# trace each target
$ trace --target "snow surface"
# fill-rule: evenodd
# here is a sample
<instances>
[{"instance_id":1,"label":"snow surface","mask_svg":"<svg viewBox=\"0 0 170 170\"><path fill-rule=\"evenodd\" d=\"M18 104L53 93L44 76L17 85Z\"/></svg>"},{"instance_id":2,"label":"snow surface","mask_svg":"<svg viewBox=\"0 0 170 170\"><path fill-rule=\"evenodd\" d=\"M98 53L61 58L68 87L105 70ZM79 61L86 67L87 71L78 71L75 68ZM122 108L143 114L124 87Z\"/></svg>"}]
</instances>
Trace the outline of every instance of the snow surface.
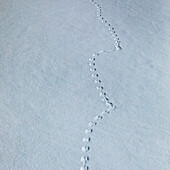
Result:
<instances>
[{"instance_id":1,"label":"snow surface","mask_svg":"<svg viewBox=\"0 0 170 170\"><path fill-rule=\"evenodd\" d=\"M81 165L80 158L82 154L81 148L83 135L88 123L91 119L106 108L101 101L96 90L89 71L88 59L95 51L111 49L113 42L108 31L96 17L96 8L87 0L36 0L0 0L0 170L74 170L79 169ZM97 68L109 98L116 104L118 108L101 121L94 131L91 145L89 166L91 170L168 170L170 166L170 116L170 56L169 40L170 3L166 0L159 1L155 0L100 0L99 2L103 9L103 16L114 26L122 45L122 51L115 52L99 57L97 61Z\"/></svg>"}]
</instances>

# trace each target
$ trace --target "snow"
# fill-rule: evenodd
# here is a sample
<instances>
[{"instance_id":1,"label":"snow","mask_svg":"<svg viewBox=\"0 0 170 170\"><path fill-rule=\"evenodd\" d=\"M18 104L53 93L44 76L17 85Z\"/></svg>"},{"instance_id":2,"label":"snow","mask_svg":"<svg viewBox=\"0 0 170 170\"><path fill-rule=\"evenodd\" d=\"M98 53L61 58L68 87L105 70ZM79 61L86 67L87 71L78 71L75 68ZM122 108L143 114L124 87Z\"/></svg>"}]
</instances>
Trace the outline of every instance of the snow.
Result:
<instances>
[{"instance_id":1,"label":"snow","mask_svg":"<svg viewBox=\"0 0 170 170\"><path fill-rule=\"evenodd\" d=\"M84 134L89 122L107 108L99 96L91 77L88 62L93 53L102 50L108 50L114 48L114 42L105 26L96 18L96 8L87 0L80 1L76 0L49 0L26 1L18 0L0 0L0 7L0 124L0 169L5 170L47 170L71 170L80 169L81 165L82 147ZM95 127L91 137L88 164L91 170L168 170L170 166L169 162L170 154L170 125L169 117L170 109L170 80L169 35L170 5L168 0L161 1L109 0L101 0L97 1L102 7L104 16L114 28L121 41L122 50L102 54L96 60L96 67L109 99L118 107L100 121Z\"/></svg>"}]
</instances>

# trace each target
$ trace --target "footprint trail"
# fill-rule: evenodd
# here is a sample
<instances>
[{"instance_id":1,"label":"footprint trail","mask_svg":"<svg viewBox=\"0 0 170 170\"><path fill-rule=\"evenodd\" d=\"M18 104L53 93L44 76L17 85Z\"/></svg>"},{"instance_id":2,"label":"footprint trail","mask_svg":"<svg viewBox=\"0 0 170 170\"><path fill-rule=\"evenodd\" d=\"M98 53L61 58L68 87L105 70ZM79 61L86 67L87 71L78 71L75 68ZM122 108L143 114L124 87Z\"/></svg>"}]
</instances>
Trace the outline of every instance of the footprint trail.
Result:
<instances>
[{"instance_id":1,"label":"footprint trail","mask_svg":"<svg viewBox=\"0 0 170 170\"><path fill-rule=\"evenodd\" d=\"M91 74L92 77L96 86L96 88L102 101L106 103L107 108L98 115L94 117L92 121L88 123L88 126L85 132L84 136L82 140L83 144L82 149L83 154L81 158L81 161L82 165L80 169L81 170L88 170L90 169L88 163L88 162L90 159L88 152L91 148L90 147L91 138L93 134L94 128L94 127L98 125L99 121L101 121L105 116L111 112L111 111L116 109L116 106L110 101L105 92L104 88L97 72L96 65L96 59L101 55L111 52L121 50L120 41L115 31L114 26L113 28L103 16L102 13L102 7L96 1L92 0L89 1L96 7L97 11L97 18L106 26L112 37L114 41L114 45L113 49L107 50L102 50L98 52L92 54L92 57L89 58L89 67Z\"/></svg>"}]
</instances>

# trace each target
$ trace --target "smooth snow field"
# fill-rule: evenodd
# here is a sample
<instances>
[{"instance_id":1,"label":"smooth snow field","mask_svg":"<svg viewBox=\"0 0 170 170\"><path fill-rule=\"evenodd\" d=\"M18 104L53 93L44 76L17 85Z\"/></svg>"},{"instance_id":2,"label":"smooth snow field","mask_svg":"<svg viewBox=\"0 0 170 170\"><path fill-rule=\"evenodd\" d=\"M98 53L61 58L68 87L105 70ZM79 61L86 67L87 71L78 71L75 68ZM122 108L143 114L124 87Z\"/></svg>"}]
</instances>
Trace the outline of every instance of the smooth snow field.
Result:
<instances>
[{"instance_id":1,"label":"smooth snow field","mask_svg":"<svg viewBox=\"0 0 170 170\"><path fill-rule=\"evenodd\" d=\"M170 170L170 46L170 2L166 0L38 0L0 0L0 170L104 170Z\"/></svg>"}]
</instances>

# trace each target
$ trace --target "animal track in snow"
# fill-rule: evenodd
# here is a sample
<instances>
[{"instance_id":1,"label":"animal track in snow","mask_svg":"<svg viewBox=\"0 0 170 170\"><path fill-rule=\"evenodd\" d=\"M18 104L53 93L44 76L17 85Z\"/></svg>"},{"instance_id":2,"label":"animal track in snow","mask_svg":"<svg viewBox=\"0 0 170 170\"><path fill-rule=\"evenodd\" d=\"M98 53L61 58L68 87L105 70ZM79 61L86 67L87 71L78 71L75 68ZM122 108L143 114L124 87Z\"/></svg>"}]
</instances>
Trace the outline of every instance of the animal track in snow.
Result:
<instances>
[{"instance_id":1,"label":"animal track in snow","mask_svg":"<svg viewBox=\"0 0 170 170\"><path fill-rule=\"evenodd\" d=\"M119 50L121 50L120 41L115 31L114 27L111 26L108 22L102 15L102 9L100 5L96 2L94 0L90 0L90 1L97 9L97 16L100 21L107 27L110 33L114 40L114 48L110 50L102 50L96 53L94 53L93 52L92 57L89 58L89 68L91 72L91 75L93 79L102 101L106 103L107 109L103 111L98 115L94 117L92 121L88 123L88 126L86 130L85 131L85 136L84 136L82 141L84 144L82 148L83 155L82 155L81 159L82 165L80 169L81 170L89 170L88 162L90 159L88 155L88 151L92 148L90 148L91 137L93 133L94 127L98 125L99 121L100 121L108 114L113 110L117 108L116 107L109 99L106 94L102 85L102 83L97 72L97 70L95 66L96 64L95 62L97 57L101 55L102 54Z\"/></svg>"}]
</instances>

